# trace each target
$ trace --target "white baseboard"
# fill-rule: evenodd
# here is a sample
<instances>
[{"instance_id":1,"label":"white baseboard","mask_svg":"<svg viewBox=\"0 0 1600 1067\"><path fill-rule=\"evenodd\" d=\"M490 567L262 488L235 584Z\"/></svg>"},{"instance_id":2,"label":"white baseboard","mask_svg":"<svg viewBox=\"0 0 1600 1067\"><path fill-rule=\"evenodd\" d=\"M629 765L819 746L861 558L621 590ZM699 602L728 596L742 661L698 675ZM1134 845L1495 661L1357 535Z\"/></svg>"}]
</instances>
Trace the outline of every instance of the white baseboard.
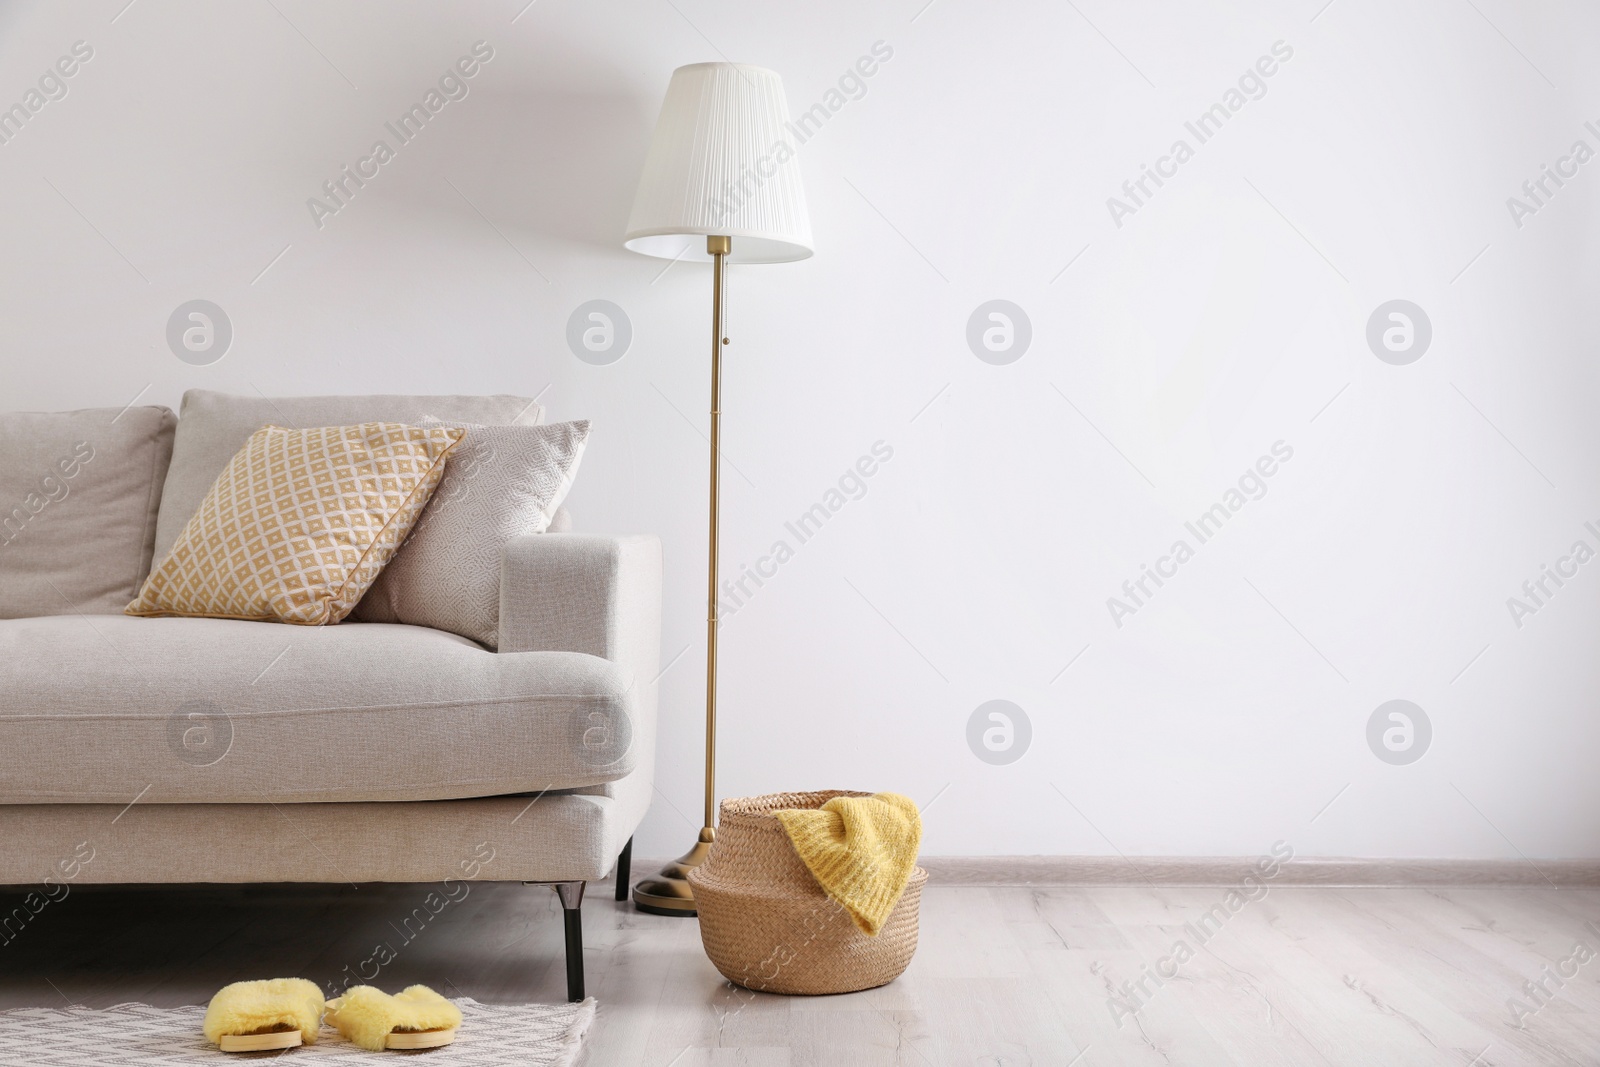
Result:
<instances>
[{"instance_id":1,"label":"white baseboard","mask_svg":"<svg viewBox=\"0 0 1600 1067\"><path fill-rule=\"evenodd\" d=\"M918 863L929 871L931 886L1062 886L1066 887L1161 886L1229 886L1256 872L1258 857L1161 857L1043 856L963 857L924 856ZM1600 859L1552 859L1520 860L1318 858L1296 858L1280 865L1271 885L1380 887L1449 886L1573 888L1600 886Z\"/></svg>"},{"instance_id":2,"label":"white baseboard","mask_svg":"<svg viewBox=\"0 0 1600 1067\"><path fill-rule=\"evenodd\" d=\"M1259 857L1173 857L1011 856L977 857L921 856L917 862L929 872L929 885L983 887L1059 887L1232 886L1255 872ZM1316 858L1296 858L1280 865L1270 884L1277 886L1373 887L1425 887L1429 886L1571 888L1600 887L1600 859L1541 859L1529 860ZM652 875L667 861L635 860L631 871L634 880Z\"/></svg>"}]
</instances>

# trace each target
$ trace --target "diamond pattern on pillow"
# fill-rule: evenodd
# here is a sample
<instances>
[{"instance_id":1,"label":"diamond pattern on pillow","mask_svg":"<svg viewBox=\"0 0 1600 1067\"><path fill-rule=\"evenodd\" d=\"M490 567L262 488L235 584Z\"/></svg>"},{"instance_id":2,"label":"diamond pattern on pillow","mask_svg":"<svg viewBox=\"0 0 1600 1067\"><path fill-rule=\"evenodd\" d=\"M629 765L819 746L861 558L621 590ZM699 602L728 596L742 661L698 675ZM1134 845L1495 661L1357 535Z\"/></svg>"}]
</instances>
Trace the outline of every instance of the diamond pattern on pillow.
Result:
<instances>
[{"instance_id":1,"label":"diamond pattern on pillow","mask_svg":"<svg viewBox=\"0 0 1600 1067\"><path fill-rule=\"evenodd\" d=\"M136 600L125 609L128 614L222 617L315 625L339 622L349 614L416 523L444 474L447 456L466 432L456 427L422 427L377 422L351 426L292 430L268 425L255 432L220 475L162 563L151 574Z\"/></svg>"}]
</instances>

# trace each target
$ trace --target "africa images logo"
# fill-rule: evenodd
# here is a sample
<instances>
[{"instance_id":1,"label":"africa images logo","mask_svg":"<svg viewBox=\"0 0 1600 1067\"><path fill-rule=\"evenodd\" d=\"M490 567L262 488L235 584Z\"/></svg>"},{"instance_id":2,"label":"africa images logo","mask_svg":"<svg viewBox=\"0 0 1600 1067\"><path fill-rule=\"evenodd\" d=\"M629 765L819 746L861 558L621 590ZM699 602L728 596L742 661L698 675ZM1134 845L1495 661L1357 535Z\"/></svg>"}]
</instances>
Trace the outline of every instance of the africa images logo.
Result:
<instances>
[{"instance_id":1,"label":"africa images logo","mask_svg":"<svg viewBox=\"0 0 1600 1067\"><path fill-rule=\"evenodd\" d=\"M430 86L419 102L415 103L394 121L385 123L385 128L394 139L394 146L381 137L373 143L368 154L357 159L353 171L350 165L343 166L336 177L323 183L322 190L325 198L309 197L306 203L314 223L319 230L325 226L325 220L346 208L368 181L377 177L383 167L395 159L399 150L421 134L426 125L451 102L465 99L470 91L469 83L494 56L494 49L486 41L480 40L471 45L470 54L461 57L438 78L436 86Z\"/></svg>"},{"instance_id":2,"label":"africa images logo","mask_svg":"<svg viewBox=\"0 0 1600 1067\"><path fill-rule=\"evenodd\" d=\"M1119 230L1127 217L1136 214L1167 181L1178 176L1180 166L1194 158L1198 146L1206 143L1218 134L1226 123L1251 101L1260 99L1268 93L1268 82L1294 54L1294 49L1282 39L1271 44L1270 55L1262 55L1222 94L1221 99L1202 112L1192 121L1184 122L1185 131L1194 139L1194 145L1182 136L1173 142L1168 153L1156 158L1154 165L1141 164L1141 174L1123 182L1121 189L1123 197L1111 196L1106 201L1111 220Z\"/></svg>"},{"instance_id":3,"label":"africa images logo","mask_svg":"<svg viewBox=\"0 0 1600 1067\"><path fill-rule=\"evenodd\" d=\"M1138 577L1123 581L1121 595L1108 597L1105 605L1116 628L1121 629L1126 619L1145 607L1167 580L1177 577L1180 568L1196 556L1198 548L1216 537L1226 523L1249 503L1264 498L1269 490L1269 481L1294 455L1293 447L1281 439L1271 445L1270 454L1263 455L1237 479L1236 487L1226 489L1220 499L1183 527L1195 543L1184 537L1176 538L1167 553L1157 558L1153 567L1145 562Z\"/></svg>"}]
</instances>

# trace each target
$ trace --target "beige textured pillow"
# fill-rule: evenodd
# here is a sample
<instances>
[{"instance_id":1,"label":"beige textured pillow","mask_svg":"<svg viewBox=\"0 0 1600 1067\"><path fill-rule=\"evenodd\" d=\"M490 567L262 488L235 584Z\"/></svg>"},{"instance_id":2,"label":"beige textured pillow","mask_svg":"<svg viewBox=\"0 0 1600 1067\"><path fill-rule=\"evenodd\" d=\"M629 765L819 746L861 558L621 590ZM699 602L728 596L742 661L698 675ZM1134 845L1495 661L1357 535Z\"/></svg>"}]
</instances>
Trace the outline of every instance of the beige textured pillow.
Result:
<instances>
[{"instance_id":1,"label":"beige textured pillow","mask_svg":"<svg viewBox=\"0 0 1600 1067\"><path fill-rule=\"evenodd\" d=\"M268 425L255 432L224 469L162 563L152 572L136 600L125 609L128 614L223 617L315 625L337 622L348 615L412 528L445 473L446 457L464 435L463 429L375 422L352 426L292 430Z\"/></svg>"},{"instance_id":2,"label":"beige textured pillow","mask_svg":"<svg viewBox=\"0 0 1600 1067\"><path fill-rule=\"evenodd\" d=\"M231 395L195 388L184 393L176 435L171 445L171 462L162 489L153 556L158 561L165 558L215 480L253 432L266 424L298 429L381 422L423 425L425 416L436 416L442 425L535 425L541 422L541 408L533 399L511 396L411 396L397 395L276 397Z\"/></svg>"},{"instance_id":3,"label":"beige textured pillow","mask_svg":"<svg viewBox=\"0 0 1600 1067\"><path fill-rule=\"evenodd\" d=\"M437 493L408 539L358 606L355 620L422 625L465 636L492 649L498 646L500 573L506 543L517 536L545 532L571 485L589 435L590 423L585 420L542 426L466 426L466 437L456 449Z\"/></svg>"}]
</instances>

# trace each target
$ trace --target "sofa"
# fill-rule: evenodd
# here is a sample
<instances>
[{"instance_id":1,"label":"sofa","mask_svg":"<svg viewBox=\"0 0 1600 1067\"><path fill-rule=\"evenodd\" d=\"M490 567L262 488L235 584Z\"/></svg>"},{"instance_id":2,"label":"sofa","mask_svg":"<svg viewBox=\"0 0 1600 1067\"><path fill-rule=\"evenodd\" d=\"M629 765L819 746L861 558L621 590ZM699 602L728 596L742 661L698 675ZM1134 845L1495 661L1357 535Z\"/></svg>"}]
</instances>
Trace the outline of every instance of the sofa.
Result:
<instances>
[{"instance_id":1,"label":"sofa","mask_svg":"<svg viewBox=\"0 0 1600 1067\"><path fill-rule=\"evenodd\" d=\"M631 838L651 799L660 626L661 550L655 537L573 533L564 511L546 532L514 538L501 558L498 647L420 626L348 621L319 627L207 618L138 618L121 613L233 455L263 423L293 428L429 419L490 425L536 424L540 407L524 397L405 396L250 398L196 390L186 393L178 416L159 406L0 415L0 631L0 724L9 758L0 763L0 884L23 888L22 903L0 915L0 940L10 939L62 885L101 883L434 883L478 879L552 885L565 911L569 997L584 996L581 913L584 885L616 869L618 899L624 899Z\"/></svg>"}]
</instances>

